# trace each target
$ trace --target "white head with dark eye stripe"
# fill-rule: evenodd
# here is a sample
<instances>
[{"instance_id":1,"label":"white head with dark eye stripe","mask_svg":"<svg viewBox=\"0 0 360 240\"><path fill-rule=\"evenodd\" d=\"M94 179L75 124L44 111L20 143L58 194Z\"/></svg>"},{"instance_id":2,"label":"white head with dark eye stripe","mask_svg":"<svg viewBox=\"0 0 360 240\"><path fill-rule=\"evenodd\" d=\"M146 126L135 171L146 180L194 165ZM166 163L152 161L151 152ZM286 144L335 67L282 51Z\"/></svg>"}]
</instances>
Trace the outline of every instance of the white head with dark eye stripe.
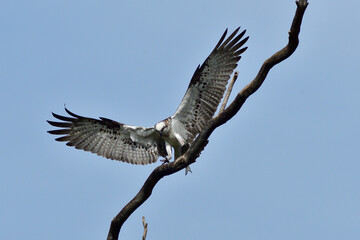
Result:
<instances>
[{"instance_id":1,"label":"white head with dark eye stripe","mask_svg":"<svg viewBox=\"0 0 360 240\"><path fill-rule=\"evenodd\" d=\"M165 136L163 135L167 136L168 135L168 131L166 131L168 127L165 121L160 121L162 122L158 122L155 126L155 129L159 132L160 136Z\"/></svg>"}]
</instances>

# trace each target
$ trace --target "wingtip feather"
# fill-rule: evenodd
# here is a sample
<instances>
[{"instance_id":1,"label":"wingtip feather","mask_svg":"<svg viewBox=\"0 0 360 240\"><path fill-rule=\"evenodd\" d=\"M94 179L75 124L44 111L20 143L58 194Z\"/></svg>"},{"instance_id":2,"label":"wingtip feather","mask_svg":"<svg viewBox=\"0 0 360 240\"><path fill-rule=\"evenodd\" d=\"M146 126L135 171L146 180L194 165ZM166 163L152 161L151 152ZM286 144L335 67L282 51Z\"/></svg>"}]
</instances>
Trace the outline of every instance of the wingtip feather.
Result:
<instances>
[{"instance_id":1,"label":"wingtip feather","mask_svg":"<svg viewBox=\"0 0 360 240\"><path fill-rule=\"evenodd\" d=\"M63 135L71 133L71 129L61 129L57 130L53 130L47 131L49 133L55 135Z\"/></svg>"},{"instance_id":2,"label":"wingtip feather","mask_svg":"<svg viewBox=\"0 0 360 240\"><path fill-rule=\"evenodd\" d=\"M67 117L63 116L53 113L52 114L53 116L58 119L64 121L71 122L75 119Z\"/></svg>"},{"instance_id":3,"label":"wingtip feather","mask_svg":"<svg viewBox=\"0 0 360 240\"><path fill-rule=\"evenodd\" d=\"M228 28L226 28L226 29L218 42L213 51L214 51L219 48L222 43L224 40L227 34L228 30Z\"/></svg>"},{"instance_id":4,"label":"wingtip feather","mask_svg":"<svg viewBox=\"0 0 360 240\"><path fill-rule=\"evenodd\" d=\"M76 118L85 118L83 117L78 115L72 112L65 107L65 111L71 116L75 117Z\"/></svg>"},{"instance_id":5,"label":"wingtip feather","mask_svg":"<svg viewBox=\"0 0 360 240\"><path fill-rule=\"evenodd\" d=\"M72 123L66 122L56 122L47 120L47 122L51 125L55 127L62 127L67 128L72 126Z\"/></svg>"}]
</instances>

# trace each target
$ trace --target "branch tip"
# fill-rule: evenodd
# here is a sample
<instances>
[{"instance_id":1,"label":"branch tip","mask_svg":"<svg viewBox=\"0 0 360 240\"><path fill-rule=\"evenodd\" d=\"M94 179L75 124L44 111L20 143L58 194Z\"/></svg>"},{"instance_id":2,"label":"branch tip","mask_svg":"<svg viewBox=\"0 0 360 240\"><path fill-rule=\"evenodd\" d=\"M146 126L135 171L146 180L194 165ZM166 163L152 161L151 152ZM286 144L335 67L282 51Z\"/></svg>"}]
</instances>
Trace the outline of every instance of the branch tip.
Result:
<instances>
[{"instance_id":1,"label":"branch tip","mask_svg":"<svg viewBox=\"0 0 360 240\"><path fill-rule=\"evenodd\" d=\"M306 6L310 3L306 0L297 0L296 3L297 6L300 7L308 7Z\"/></svg>"}]
</instances>

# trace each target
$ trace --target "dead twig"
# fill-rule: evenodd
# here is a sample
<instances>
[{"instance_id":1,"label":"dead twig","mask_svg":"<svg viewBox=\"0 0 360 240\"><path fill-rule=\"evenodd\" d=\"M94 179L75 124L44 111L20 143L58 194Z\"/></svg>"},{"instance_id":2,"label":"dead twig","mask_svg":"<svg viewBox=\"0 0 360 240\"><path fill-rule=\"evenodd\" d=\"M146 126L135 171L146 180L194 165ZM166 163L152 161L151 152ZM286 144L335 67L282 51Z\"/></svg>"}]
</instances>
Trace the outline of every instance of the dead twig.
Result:
<instances>
[{"instance_id":1,"label":"dead twig","mask_svg":"<svg viewBox=\"0 0 360 240\"><path fill-rule=\"evenodd\" d=\"M239 72L237 71L236 70L230 82L228 87L223 101L218 114L220 114L225 108L227 104L228 100L233 88L233 86L235 83L238 77Z\"/></svg>"},{"instance_id":2,"label":"dead twig","mask_svg":"<svg viewBox=\"0 0 360 240\"><path fill-rule=\"evenodd\" d=\"M144 227L144 231L143 235L142 240L146 240L147 233L148 229L148 223L145 222L145 218L143 215L142 219L143 227Z\"/></svg>"}]
</instances>

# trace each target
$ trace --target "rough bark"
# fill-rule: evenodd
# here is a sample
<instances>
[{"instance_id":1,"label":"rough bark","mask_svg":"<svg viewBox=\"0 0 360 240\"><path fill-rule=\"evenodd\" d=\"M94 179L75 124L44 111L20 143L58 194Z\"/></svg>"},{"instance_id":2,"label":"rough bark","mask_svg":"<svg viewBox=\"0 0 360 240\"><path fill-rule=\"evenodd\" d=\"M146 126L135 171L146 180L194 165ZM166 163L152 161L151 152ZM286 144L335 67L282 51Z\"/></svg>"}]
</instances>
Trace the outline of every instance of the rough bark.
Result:
<instances>
[{"instance_id":1,"label":"rough bark","mask_svg":"<svg viewBox=\"0 0 360 240\"><path fill-rule=\"evenodd\" d=\"M142 187L135 197L115 216L111 223L107 239L112 240L118 239L120 230L123 224L136 209L149 198L155 185L162 178L177 172L194 163L207 144L209 137L216 128L225 123L235 115L240 109L248 97L258 90L264 81L271 68L287 58L295 51L299 43L299 36L302 19L305 11L308 4L307 0L300 0L296 2L297 7L289 33L289 39L288 43L284 48L277 52L264 62L255 78L239 92L233 102L210 121L208 126L200 133L191 145L187 152L176 160L170 163L162 165L154 169L154 170L147 179Z\"/></svg>"}]
</instances>

